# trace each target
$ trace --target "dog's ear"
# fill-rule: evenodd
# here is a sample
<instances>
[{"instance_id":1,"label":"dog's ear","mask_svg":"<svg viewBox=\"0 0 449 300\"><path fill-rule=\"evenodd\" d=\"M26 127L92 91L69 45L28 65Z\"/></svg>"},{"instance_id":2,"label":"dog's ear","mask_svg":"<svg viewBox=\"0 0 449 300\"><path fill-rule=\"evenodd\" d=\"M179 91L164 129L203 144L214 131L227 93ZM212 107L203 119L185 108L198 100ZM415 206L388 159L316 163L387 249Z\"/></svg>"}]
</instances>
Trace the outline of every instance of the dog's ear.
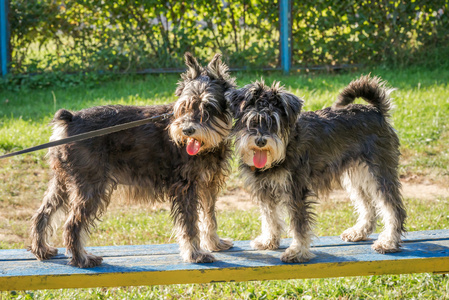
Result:
<instances>
[{"instance_id":1,"label":"dog's ear","mask_svg":"<svg viewBox=\"0 0 449 300\"><path fill-rule=\"evenodd\" d=\"M237 89L231 89L226 92L225 95L227 101L234 118L238 118L240 117L242 113L245 100L248 91L248 87L243 87L245 88Z\"/></svg>"},{"instance_id":2,"label":"dog's ear","mask_svg":"<svg viewBox=\"0 0 449 300\"><path fill-rule=\"evenodd\" d=\"M223 79L225 75L226 76L228 72L228 68L227 65L222 62L221 58L221 54L218 53L214 55L214 56L208 65L206 69L208 76L215 79Z\"/></svg>"},{"instance_id":3,"label":"dog's ear","mask_svg":"<svg viewBox=\"0 0 449 300\"><path fill-rule=\"evenodd\" d=\"M221 59L221 54L218 53L214 55L214 56L210 62L205 69L208 76L212 79L219 81L225 88L227 91L227 89L235 87L235 79L230 76L228 67Z\"/></svg>"},{"instance_id":4,"label":"dog's ear","mask_svg":"<svg viewBox=\"0 0 449 300\"><path fill-rule=\"evenodd\" d=\"M295 123L300 113L303 106L304 101L300 98L290 93L284 92L279 95L284 107L285 112L289 121L289 124L292 125Z\"/></svg>"},{"instance_id":5,"label":"dog's ear","mask_svg":"<svg viewBox=\"0 0 449 300\"><path fill-rule=\"evenodd\" d=\"M185 54L185 63L188 68L186 73L187 79L194 79L200 75L202 71L202 68L198 63L196 59L191 53L187 52Z\"/></svg>"},{"instance_id":6,"label":"dog's ear","mask_svg":"<svg viewBox=\"0 0 449 300\"><path fill-rule=\"evenodd\" d=\"M296 121L301 111L304 101L300 98L286 91L283 86L280 85L280 82L273 82L271 89L276 95L281 102L290 125L293 125Z\"/></svg>"},{"instance_id":7,"label":"dog's ear","mask_svg":"<svg viewBox=\"0 0 449 300\"><path fill-rule=\"evenodd\" d=\"M181 74L181 78L182 80L178 82L178 86L175 92L175 95L179 97L181 95L186 83L196 78L202 74L203 68L200 66L195 58L191 53L187 52L185 54L185 63L187 67L187 69L185 73Z\"/></svg>"}]
</instances>

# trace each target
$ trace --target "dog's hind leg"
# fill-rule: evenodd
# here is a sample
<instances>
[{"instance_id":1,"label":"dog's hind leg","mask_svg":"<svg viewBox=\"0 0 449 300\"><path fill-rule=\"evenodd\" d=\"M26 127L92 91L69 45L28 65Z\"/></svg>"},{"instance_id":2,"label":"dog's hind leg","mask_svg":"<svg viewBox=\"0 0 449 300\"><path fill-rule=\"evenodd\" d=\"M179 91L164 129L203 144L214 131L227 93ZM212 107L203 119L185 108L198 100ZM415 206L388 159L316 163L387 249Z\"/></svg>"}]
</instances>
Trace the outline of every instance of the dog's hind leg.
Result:
<instances>
[{"instance_id":1,"label":"dog's hind leg","mask_svg":"<svg viewBox=\"0 0 449 300\"><path fill-rule=\"evenodd\" d=\"M396 252L400 251L401 236L405 231L404 222L405 224L406 213L400 192L400 183L396 174L396 170L391 169L383 172L384 173L374 177L377 183L376 189L372 189L371 192L378 214L381 218L384 225L383 230L380 234L377 241L376 240L372 246L373 250L383 254L390 252Z\"/></svg>"},{"instance_id":2,"label":"dog's hind leg","mask_svg":"<svg viewBox=\"0 0 449 300\"><path fill-rule=\"evenodd\" d=\"M102 257L96 256L86 252L84 246L90 234L90 229L98 218L105 210L108 205L112 188L104 182L100 181L96 184L92 184L95 180L73 187L70 197L70 208L67 220L64 226L64 240L67 251L72 254L72 258L69 264L82 268L88 268L100 265L102 261Z\"/></svg>"},{"instance_id":3,"label":"dog's hind leg","mask_svg":"<svg viewBox=\"0 0 449 300\"><path fill-rule=\"evenodd\" d=\"M291 218L290 225L290 231L293 236L293 240L291 244L281 256L281 261L290 263L297 262L306 262L316 256L309 250L313 236L312 227L314 220L314 215L310 210L313 203L310 199L310 193L307 189L296 187L292 195L287 202L288 210Z\"/></svg>"},{"instance_id":4,"label":"dog's hind leg","mask_svg":"<svg viewBox=\"0 0 449 300\"><path fill-rule=\"evenodd\" d=\"M217 224L215 212L215 205L217 197L216 193L212 194L207 193L201 197L201 208L199 218L200 223L201 247L209 251L219 251L226 250L232 247L233 243L231 239L224 238L222 239L218 236L217 231Z\"/></svg>"},{"instance_id":5,"label":"dog's hind leg","mask_svg":"<svg viewBox=\"0 0 449 300\"><path fill-rule=\"evenodd\" d=\"M57 254L57 248L50 246L50 240L57 228L63 216L64 218L68 198L64 181L58 178L58 173L56 173L51 180L45 195L41 206L32 218L30 234L31 238L31 244L28 249L30 251L40 260L48 259Z\"/></svg>"},{"instance_id":6,"label":"dog's hind leg","mask_svg":"<svg viewBox=\"0 0 449 300\"><path fill-rule=\"evenodd\" d=\"M89 229L89 224L93 221L93 217L84 207L73 207L70 212L64 227L64 235L65 245L67 248L67 252L71 253L72 258L69 264L81 268L88 268L100 265L102 261L101 257L90 254L85 251L84 246L90 232Z\"/></svg>"},{"instance_id":7,"label":"dog's hind leg","mask_svg":"<svg viewBox=\"0 0 449 300\"><path fill-rule=\"evenodd\" d=\"M352 227L344 231L341 235L341 239L348 242L353 242L367 240L369 235L375 230L377 218L376 210L370 196L367 193L366 189L373 184L372 179L367 170L367 166L365 164L352 168L344 173L341 179L342 186L346 189L354 206L354 207L358 214L358 218L356 224Z\"/></svg>"}]
</instances>

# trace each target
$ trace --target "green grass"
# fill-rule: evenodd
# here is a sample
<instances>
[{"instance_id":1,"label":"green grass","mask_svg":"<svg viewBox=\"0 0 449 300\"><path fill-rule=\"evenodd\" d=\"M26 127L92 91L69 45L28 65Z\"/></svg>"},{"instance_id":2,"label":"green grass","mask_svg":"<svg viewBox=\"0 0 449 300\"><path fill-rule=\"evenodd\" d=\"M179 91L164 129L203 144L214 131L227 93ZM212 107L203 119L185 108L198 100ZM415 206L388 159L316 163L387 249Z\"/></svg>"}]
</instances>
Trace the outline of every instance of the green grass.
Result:
<instances>
[{"instance_id":1,"label":"green grass","mask_svg":"<svg viewBox=\"0 0 449 300\"><path fill-rule=\"evenodd\" d=\"M60 89L31 90L18 92L12 92L6 91L0 92L0 149L8 151L15 149L19 149L48 141L51 131L47 125L56 111L61 108L76 110L97 105L116 104L142 105L151 104L160 104L175 100L174 95L174 88L179 76L154 75L145 77L132 78L124 77L118 81L102 83L93 88L89 89L82 86Z\"/></svg>"},{"instance_id":2,"label":"green grass","mask_svg":"<svg viewBox=\"0 0 449 300\"><path fill-rule=\"evenodd\" d=\"M427 274L357 277L321 279L163 286L99 289L76 289L10 292L0 292L0 299L133 299L186 298L256 299L323 298L346 299L449 298L449 281L447 276ZM117 81L102 83L90 89L83 86L14 92L0 91L0 154L47 142L50 135L48 124L56 110L63 108L76 110L96 105L113 104L125 104L140 105L165 103L176 100L173 94L179 75L150 75L138 77L126 76ZM436 70L412 69L397 71L376 68L370 72L389 81L391 86L399 88L393 95L396 108L393 112L392 120L402 142L401 176L416 175L447 184L449 180L449 129L449 70L444 69ZM32 154L0 161L0 249L21 248L27 246L29 219L40 202L49 178L48 166L44 158L45 150ZM172 226L168 211L162 208L154 209L139 205L114 204L94 231L89 245L164 243L173 243ZM293 93L305 99L305 110L315 110L331 105L341 89L353 79L370 71L360 70L352 73L346 72L335 74L318 73L308 74L303 72L287 76L275 72L236 73L238 84L242 86L262 77L268 82L279 79ZM406 199L408 215L407 227L410 231L449 228L449 197L440 197L432 200ZM337 235L356 220L351 206L347 201L328 200L316 206L318 217L315 231L317 235ZM218 217L220 235L238 240L246 240L256 237L260 230L257 210L244 211L238 210L221 212ZM235 171L228 182L229 189L238 187L242 184ZM59 231L57 245L62 245Z\"/></svg>"},{"instance_id":3,"label":"green grass","mask_svg":"<svg viewBox=\"0 0 449 300\"><path fill-rule=\"evenodd\" d=\"M447 145L449 141L449 87L449 69L429 70L415 68L396 71L381 69L357 71L353 73L343 72L339 74L304 74L304 72L287 76L277 72L236 73L238 84L242 86L261 77L270 83L274 80L279 80L293 93L305 99L305 110L315 110L331 105L342 88L361 74L371 73L382 77L399 90L392 94L396 107L393 112L392 120L398 132L402 145L401 149L405 157L401 171L405 174L410 172L423 174L431 171L437 175L449 176L449 151ZM102 83L92 88L86 88L81 86L64 89L59 88L16 92L0 91L0 153L24 148L48 141L50 129L47 125L56 111L61 108L76 110L96 105L115 104L124 104L141 105L166 103L176 100L173 94L179 75L148 75L139 77L125 76L117 81ZM38 155L42 156L45 152L41 151Z\"/></svg>"},{"instance_id":4,"label":"green grass","mask_svg":"<svg viewBox=\"0 0 449 300\"><path fill-rule=\"evenodd\" d=\"M74 289L5 293L0 293L5 299L142 299L269 299L444 299L448 299L449 280L441 275L419 274L421 275L405 275L320 279L295 280L260 282L226 283L145 287L125 287L105 289Z\"/></svg>"}]
</instances>

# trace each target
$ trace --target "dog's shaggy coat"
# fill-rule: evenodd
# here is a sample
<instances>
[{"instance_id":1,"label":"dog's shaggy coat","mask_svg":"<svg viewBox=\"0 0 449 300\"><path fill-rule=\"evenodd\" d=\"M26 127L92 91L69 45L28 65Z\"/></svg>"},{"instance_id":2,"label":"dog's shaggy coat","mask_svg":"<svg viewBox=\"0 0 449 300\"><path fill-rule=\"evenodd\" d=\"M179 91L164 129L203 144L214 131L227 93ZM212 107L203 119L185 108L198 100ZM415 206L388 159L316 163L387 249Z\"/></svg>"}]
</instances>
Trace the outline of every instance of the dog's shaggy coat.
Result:
<instances>
[{"instance_id":1,"label":"dog's shaggy coat","mask_svg":"<svg viewBox=\"0 0 449 300\"><path fill-rule=\"evenodd\" d=\"M50 238L61 219L65 219L64 230L64 243L71 255L71 264L80 267L93 267L101 264L103 258L87 253L84 248L85 242L96 220L105 212L113 193L117 191L131 200L140 200L151 202L168 200L171 204L171 209L182 257L189 262L213 262L215 257L204 250L217 251L231 248L232 242L227 239L220 239L216 232L215 204L219 190L224 184L225 176L229 173L230 143L228 138L232 125L232 117L224 96L225 92L234 86L234 80L229 76L227 66L222 63L217 54L206 67L200 66L192 55L186 54L187 70L178 84L176 94L179 98L174 104L147 106L100 106L73 112L62 110L57 112L53 121L53 140L115 125L173 112L174 116L156 122L96 138L51 148L48 153L49 164L53 170L53 176L41 206L32 219L30 251L40 260L47 259L57 254L57 249L50 245Z\"/></svg>"},{"instance_id":2,"label":"dog's shaggy coat","mask_svg":"<svg viewBox=\"0 0 449 300\"><path fill-rule=\"evenodd\" d=\"M275 249L279 246L282 224L280 213L280 204L286 204L290 218L290 230L294 241L281 257L284 262L300 262L309 260L314 256L310 249L314 216L311 210L315 195L326 195L338 183L348 191L358 213L357 223L340 235L344 241L356 241L365 240L375 230L377 217L382 218L384 229L372 248L380 253L399 251L406 215L400 192L400 182L398 176L399 140L388 120L390 105L389 93L391 92L380 79L364 76L348 85L339 96L333 107L311 112L301 112L303 101L285 90L276 82L270 87L259 81L226 93L236 120L234 128L236 150L240 157L240 168L246 187L255 201L259 204L262 217L262 234L251 243L255 249ZM356 97L363 97L370 105L351 104Z\"/></svg>"}]
</instances>

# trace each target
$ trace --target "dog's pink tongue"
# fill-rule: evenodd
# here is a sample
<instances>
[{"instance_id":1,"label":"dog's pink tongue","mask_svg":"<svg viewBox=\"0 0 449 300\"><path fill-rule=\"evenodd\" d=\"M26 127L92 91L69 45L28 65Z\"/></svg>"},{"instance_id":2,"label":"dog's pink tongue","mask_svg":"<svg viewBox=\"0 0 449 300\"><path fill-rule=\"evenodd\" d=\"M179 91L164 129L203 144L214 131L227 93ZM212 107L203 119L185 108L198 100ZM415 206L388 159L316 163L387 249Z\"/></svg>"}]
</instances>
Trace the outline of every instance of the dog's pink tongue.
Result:
<instances>
[{"instance_id":1,"label":"dog's pink tongue","mask_svg":"<svg viewBox=\"0 0 449 300\"><path fill-rule=\"evenodd\" d=\"M201 143L195 139L191 138L189 138L187 142L187 145L186 150L189 155L195 155L199 152L201 145Z\"/></svg>"},{"instance_id":2,"label":"dog's pink tongue","mask_svg":"<svg viewBox=\"0 0 449 300\"><path fill-rule=\"evenodd\" d=\"M253 157L253 162L255 167L260 169L264 167L267 161L267 151L265 150L255 150L255 153Z\"/></svg>"}]
</instances>

